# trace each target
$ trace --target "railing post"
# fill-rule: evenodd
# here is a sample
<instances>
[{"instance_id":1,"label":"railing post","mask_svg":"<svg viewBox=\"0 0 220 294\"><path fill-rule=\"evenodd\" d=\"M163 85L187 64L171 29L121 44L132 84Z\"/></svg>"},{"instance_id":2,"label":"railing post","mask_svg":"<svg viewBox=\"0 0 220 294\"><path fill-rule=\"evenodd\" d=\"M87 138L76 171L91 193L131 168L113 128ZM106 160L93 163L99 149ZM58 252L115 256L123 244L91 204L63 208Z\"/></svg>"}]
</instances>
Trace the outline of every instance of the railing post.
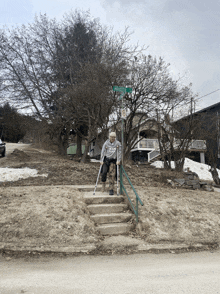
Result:
<instances>
[{"instance_id":1,"label":"railing post","mask_svg":"<svg viewBox=\"0 0 220 294\"><path fill-rule=\"evenodd\" d=\"M123 184L123 176L122 172L123 174L122 166L121 164L120 169L120 195L124 194L123 193L123 188L122 190Z\"/></svg>"},{"instance_id":2,"label":"railing post","mask_svg":"<svg viewBox=\"0 0 220 294\"><path fill-rule=\"evenodd\" d=\"M138 224L138 199L136 195L136 221Z\"/></svg>"},{"instance_id":3,"label":"railing post","mask_svg":"<svg viewBox=\"0 0 220 294\"><path fill-rule=\"evenodd\" d=\"M143 207L143 203L139 197L128 176L123 167L123 165L121 165L120 172L120 193L126 195L130 203L132 209L136 216L136 223L138 223L138 201ZM125 175L136 196L136 208L135 210L135 206L132 202L126 190L126 189L123 184L123 175Z\"/></svg>"}]
</instances>

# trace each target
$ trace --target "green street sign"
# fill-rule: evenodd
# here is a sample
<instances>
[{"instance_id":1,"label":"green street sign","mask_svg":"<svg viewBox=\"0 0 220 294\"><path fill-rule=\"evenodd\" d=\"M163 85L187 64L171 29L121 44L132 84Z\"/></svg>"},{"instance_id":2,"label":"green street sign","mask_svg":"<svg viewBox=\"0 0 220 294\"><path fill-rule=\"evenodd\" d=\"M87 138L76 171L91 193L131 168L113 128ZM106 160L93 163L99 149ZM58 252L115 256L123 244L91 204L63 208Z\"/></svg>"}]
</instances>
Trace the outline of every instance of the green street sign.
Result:
<instances>
[{"instance_id":1,"label":"green street sign","mask_svg":"<svg viewBox=\"0 0 220 294\"><path fill-rule=\"evenodd\" d=\"M132 88L121 87L117 86L113 86L113 91L116 91L126 93L132 93Z\"/></svg>"},{"instance_id":2,"label":"green street sign","mask_svg":"<svg viewBox=\"0 0 220 294\"><path fill-rule=\"evenodd\" d=\"M127 88L123 87L113 86L113 91L116 91L125 93L127 91L125 89Z\"/></svg>"},{"instance_id":3,"label":"green street sign","mask_svg":"<svg viewBox=\"0 0 220 294\"><path fill-rule=\"evenodd\" d=\"M126 92L128 93L132 93L132 88L126 88Z\"/></svg>"}]
</instances>

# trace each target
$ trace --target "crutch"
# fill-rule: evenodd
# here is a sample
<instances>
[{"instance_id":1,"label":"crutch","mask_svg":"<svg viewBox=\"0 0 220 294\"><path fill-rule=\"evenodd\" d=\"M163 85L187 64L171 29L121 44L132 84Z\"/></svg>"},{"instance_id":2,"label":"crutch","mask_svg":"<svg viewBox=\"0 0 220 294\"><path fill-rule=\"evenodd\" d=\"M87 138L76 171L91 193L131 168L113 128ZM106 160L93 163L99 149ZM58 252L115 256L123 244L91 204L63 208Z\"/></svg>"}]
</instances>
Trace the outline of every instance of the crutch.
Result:
<instances>
[{"instance_id":1,"label":"crutch","mask_svg":"<svg viewBox=\"0 0 220 294\"><path fill-rule=\"evenodd\" d=\"M93 195L95 195L95 193L97 186L100 174L102 166L101 164L100 166L97 178L96 183L94 190ZM103 163L104 156L104 154L101 160ZM106 149L107 149L107 148L106 147Z\"/></svg>"},{"instance_id":2,"label":"crutch","mask_svg":"<svg viewBox=\"0 0 220 294\"><path fill-rule=\"evenodd\" d=\"M94 190L93 195L95 195L95 193L97 186L100 174L102 166L101 164L100 166L97 178L96 183Z\"/></svg>"},{"instance_id":3,"label":"crutch","mask_svg":"<svg viewBox=\"0 0 220 294\"><path fill-rule=\"evenodd\" d=\"M119 165L117 165L117 196L119 196L119 186L118 182L119 174ZM117 163L118 161L118 150L119 146L117 146Z\"/></svg>"}]
</instances>

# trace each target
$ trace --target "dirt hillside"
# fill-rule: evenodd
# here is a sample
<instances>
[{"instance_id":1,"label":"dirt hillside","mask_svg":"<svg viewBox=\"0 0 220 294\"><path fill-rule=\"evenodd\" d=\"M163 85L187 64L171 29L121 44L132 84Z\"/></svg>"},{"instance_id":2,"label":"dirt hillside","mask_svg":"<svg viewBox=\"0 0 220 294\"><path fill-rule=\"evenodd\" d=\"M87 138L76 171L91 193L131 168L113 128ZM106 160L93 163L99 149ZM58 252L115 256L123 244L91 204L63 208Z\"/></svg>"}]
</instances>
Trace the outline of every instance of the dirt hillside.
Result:
<instances>
[{"instance_id":1,"label":"dirt hillside","mask_svg":"<svg viewBox=\"0 0 220 294\"><path fill-rule=\"evenodd\" d=\"M55 245L69 245L99 242L102 238L97 231L94 224L90 219L88 211L83 199L83 193L69 185L95 185L96 178L100 163L91 163L81 164L77 161L59 156L54 153L42 150L30 146L22 150L16 150L4 158L0 158L0 167L21 168L26 167L37 169L40 174L48 174L48 177L34 177L12 182L0 182L0 242L6 244L11 243L44 246ZM172 187L166 179L182 178L183 174L172 171L165 171L146 165L127 164L126 169L131 180L144 204L140 209L140 220L142 231L131 231L131 235L151 243L169 242L202 243L220 243L220 193L185 189L178 187ZM131 198L135 201L134 195L130 192Z\"/></svg>"}]
</instances>

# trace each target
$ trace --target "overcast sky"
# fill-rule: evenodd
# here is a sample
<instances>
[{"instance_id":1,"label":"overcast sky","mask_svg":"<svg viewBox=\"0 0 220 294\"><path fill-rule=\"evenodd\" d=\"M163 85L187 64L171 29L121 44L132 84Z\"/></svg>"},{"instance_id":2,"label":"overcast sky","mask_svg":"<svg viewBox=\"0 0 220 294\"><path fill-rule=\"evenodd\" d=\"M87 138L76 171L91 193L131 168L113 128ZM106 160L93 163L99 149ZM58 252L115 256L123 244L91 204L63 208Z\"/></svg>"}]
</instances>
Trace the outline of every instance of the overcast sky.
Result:
<instances>
[{"instance_id":1,"label":"overcast sky","mask_svg":"<svg viewBox=\"0 0 220 294\"><path fill-rule=\"evenodd\" d=\"M61 19L64 13L76 8L90 11L92 17L99 18L101 23L106 25L113 26L115 30L123 31L127 25L134 33L131 37L131 42L135 44L137 41L141 45L149 46L146 53L157 57L162 56L166 62L171 64L170 69L175 77L184 76L184 82L187 84L192 83L194 92L200 97L215 91L216 92L198 100L196 110L206 107L215 103L220 102L220 91L216 91L220 88L220 0L131 0L80 0L0 0L0 24L3 25L19 24L32 22L35 14L46 13L49 17L54 18Z\"/></svg>"}]
</instances>

